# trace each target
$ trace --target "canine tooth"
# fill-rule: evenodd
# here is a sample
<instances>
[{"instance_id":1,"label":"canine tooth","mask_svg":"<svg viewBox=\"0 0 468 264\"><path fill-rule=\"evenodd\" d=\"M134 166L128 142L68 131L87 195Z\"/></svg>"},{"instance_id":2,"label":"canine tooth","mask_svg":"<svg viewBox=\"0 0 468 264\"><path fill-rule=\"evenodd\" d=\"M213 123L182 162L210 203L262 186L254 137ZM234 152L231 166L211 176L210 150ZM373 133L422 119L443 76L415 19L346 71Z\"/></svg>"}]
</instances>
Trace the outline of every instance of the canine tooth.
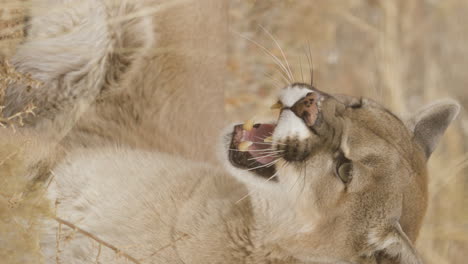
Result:
<instances>
[{"instance_id":1,"label":"canine tooth","mask_svg":"<svg viewBox=\"0 0 468 264\"><path fill-rule=\"evenodd\" d=\"M279 109L283 108L283 104L280 102L278 102L274 104L269 108L272 109Z\"/></svg>"},{"instance_id":2,"label":"canine tooth","mask_svg":"<svg viewBox=\"0 0 468 264\"><path fill-rule=\"evenodd\" d=\"M248 150L248 149L253 143L250 141L245 141L241 142L238 146L238 150L240 151L244 151L243 152Z\"/></svg>"},{"instance_id":3,"label":"canine tooth","mask_svg":"<svg viewBox=\"0 0 468 264\"><path fill-rule=\"evenodd\" d=\"M272 136L271 136L264 138L264 140L263 141L267 143L271 143L273 141Z\"/></svg>"},{"instance_id":4,"label":"canine tooth","mask_svg":"<svg viewBox=\"0 0 468 264\"><path fill-rule=\"evenodd\" d=\"M243 129L247 131L253 130L252 129L254 124L253 120L250 119L246 121L243 125Z\"/></svg>"}]
</instances>

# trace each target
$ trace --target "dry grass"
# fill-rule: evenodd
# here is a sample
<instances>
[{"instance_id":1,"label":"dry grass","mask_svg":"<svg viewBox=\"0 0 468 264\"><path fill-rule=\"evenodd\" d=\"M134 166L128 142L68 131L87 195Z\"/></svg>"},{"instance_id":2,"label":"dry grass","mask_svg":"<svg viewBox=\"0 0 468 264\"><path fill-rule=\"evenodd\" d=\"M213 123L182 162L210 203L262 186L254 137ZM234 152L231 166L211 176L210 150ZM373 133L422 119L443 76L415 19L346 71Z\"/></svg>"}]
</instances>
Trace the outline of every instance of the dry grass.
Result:
<instances>
[{"instance_id":1,"label":"dry grass","mask_svg":"<svg viewBox=\"0 0 468 264\"><path fill-rule=\"evenodd\" d=\"M47 216L51 213L47 199L44 198L45 190L44 185L31 185L31 181L27 177L30 169L31 159L35 158L31 150L37 148L37 145L31 143L28 138L15 133L8 129L1 129L0 134L2 140L0 143L0 234L2 234L0 240L0 256L3 263L19 264L26 263L37 263L41 258L39 251L39 236L41 228L41 218Z\"/></svg>"},{"instance_id":2,"label":"dry grass","mask_svg":"<svg viewBox=\"0 0 468 264\"><path fill-rule=\"evenodd\" d=\"M23 126L23 118L27 115L34 114L34 105L30 104L26 106L23 110L10 116L3 116L3 110L5 91L6 87L10 85L19 84L27 85L33 88L37 88L42 84L27 75L17 72L8 61L8 57L13 54L17 45L21 42L24 37L23 25L25 17L26 1L18 1L14 2L1 0L0 3L2 7L0 10L0 127L4 128L9 127L14 130L16 126Z\"/></svg>"},{"instance_id":3,"label":"dry grass","mask_svg":"<svg viewBox=\"0 0 468 264\"><path fill-rule=\"evenodd\" d=\"M36 107L31 103L26 105L23 110L8 116L3 115L4 103L4 99L6 87L10 85L17 84L23 84L36 89L40 87L41 83L37 80L33 80L30 76L17 72L9 63L6 57L4 60L0 59L0 127L5 128L10 128L15 131L17 126L24 126L23 119L28 115L34 115L34 111Z\"/></svg>"},{"instance_id":4,"label":"dry grass","mask_svg":"<svg viewBox=\"0 0 468 264\"><path fill-rule=\"evenodd\" d=\"M7 86L15 84L24 84L34 87L38 87L40 83L23 74L19 73L9 64L8 59L14 51L16 46L23 38L22 24L24 20L24 2L19 1L14 5L6 5L6 1L2 1L0 12L0 135L1 139L0 144L0 256L2 263L39 263L42 258L39 248L39 235L42 227L40 219L51 215L48 201L45 197L46 185L40 184L32 185L29 177L30 167L40 155L36 150L40 149L37 144L33 144L32 138L15 132L16 127L23 125L23 117L34 113L34 107L31 103L24 110L9 116L3 116L3 109L5 90Z\"/></svg>"},{"instance_id":5,"label":"dry grass","mask_svg":"<svg viewBox=\"0 0 468 264\"><path fill-rule=\"evenodd\" d=\"M426 0L399 0L385 1L369 0L335 1L322 0L312 1L249 1L235 0L230 3L230 16L231 34L228 66L233 74L226 92L226 109L232 122L254 115L258 118L273 118L272 113L265 109L274 102L278 84L283 86L280 71L272 59L253 43L241 37L238 33L263 45L278 57L282 56L281 52L271 39L258 25L264 26L278 39L287 56L297 80L301 81L303 74L308 82L307 52L310 44L315 72L314 82L318 88L328 92L367 96L383 103L394 111L403 115L424 104L443 97L455 98L464 106L468 105L467 88L468 79L464 70L468 68L468 56L466 17L468 2L461 0L434 1ZM464 109L457 122L449 128L443 141L431 158L430 207L417 245L427 263L465 263L468 255L468 194L466 190L468 179L466 172L468 154L466 141L468 121Z\"/></svg>"}]
</instances>

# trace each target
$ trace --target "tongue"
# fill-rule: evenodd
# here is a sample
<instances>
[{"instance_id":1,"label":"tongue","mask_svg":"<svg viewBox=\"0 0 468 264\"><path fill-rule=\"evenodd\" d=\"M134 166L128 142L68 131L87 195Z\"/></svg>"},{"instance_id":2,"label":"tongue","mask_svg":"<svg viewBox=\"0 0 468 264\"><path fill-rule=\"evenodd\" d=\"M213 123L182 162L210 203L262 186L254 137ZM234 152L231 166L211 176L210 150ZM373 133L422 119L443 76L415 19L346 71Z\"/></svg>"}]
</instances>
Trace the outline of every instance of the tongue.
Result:
<instances>
[{"instance_id":1,"label":"tongue","mask_svg":"<svg viewBox=\"0 0 468 264\"><path fill-rule=\"evenodd\" d=\"M275 159L271 144L267 142L264 142L264 139L271 136L274 130L275 125L271 124L257 124L249 131L244 130L243 141L250 141L254 143L248 148L248 152L254 157L256 161L262 164L266 164L271 162Z\"/></svg>"}]
</instances>

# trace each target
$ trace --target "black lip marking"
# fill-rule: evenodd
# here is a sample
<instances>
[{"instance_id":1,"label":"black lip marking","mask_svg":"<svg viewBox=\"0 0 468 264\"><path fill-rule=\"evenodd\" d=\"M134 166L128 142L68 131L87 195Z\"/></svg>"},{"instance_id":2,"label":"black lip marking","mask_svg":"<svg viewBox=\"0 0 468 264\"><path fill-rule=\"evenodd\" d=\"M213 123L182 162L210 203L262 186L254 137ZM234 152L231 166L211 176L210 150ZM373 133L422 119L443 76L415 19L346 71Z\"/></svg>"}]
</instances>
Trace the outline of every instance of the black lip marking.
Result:
<instances>
[{"instance_id":1,"label":"black lip marking","mask_svg":"<svg viewBox=\"0 0 468 264\"><path fill-rule=\"evenodd\" d=\"M308 158L311 155L310 144L309 140L301 141L299 139L295 138L288 138L287 140L283 141L281 145L279 145L279 150L283 150L284 151L283 155L283 159L289 162L301 162Z\"/></svg>"}]
</instances>

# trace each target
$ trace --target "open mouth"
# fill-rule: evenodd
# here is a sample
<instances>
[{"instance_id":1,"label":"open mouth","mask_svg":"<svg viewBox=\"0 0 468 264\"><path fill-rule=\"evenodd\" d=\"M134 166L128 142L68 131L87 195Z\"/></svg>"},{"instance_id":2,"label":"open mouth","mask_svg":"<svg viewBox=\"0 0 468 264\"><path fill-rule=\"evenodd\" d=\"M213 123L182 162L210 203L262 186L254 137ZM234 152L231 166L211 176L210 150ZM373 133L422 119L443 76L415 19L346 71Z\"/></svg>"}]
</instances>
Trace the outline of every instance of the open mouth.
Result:
<instances>
[{"instance_id":1,"label":"open mouth","mask_svg":"<svg viewBox=\"0 0 468 264\"><path fill-rule=\"evenodd\" d=\"M253 172L255 174L270 180L277 180L275 163L280 158L287 162L303 162L312 154L313 137L318 139L319 135L315 128L321 128L321 105L326 96L312 87L306 84L296 84L285 90L277 104L273 105L273 109L281 109L278 124L266 124L258 123L254 125L251 121L235 126L233 130L232 135L229 152L229 159L232 165L238 168ZM271 137L276 128L275 141L273 145ZM287 104L283 105L284 100Z\"/></svg>"},{"instance_id":2,"label":"open mouth","mask_svg":"<svg viewBox=\"0 0 468 264\"><path fill-rule=\"evenodd\" d=\"M276 180L274 177L276 170L274 164L279 155L276 155L277 152L273 147L271 140L271 136L276 126L273 124L262 124L258 123L251 126L243 124L236 125L233 130L229 153L229 161L236 167L248 170L262 177L272 180Z\"/></svg>"}]
</instances>

